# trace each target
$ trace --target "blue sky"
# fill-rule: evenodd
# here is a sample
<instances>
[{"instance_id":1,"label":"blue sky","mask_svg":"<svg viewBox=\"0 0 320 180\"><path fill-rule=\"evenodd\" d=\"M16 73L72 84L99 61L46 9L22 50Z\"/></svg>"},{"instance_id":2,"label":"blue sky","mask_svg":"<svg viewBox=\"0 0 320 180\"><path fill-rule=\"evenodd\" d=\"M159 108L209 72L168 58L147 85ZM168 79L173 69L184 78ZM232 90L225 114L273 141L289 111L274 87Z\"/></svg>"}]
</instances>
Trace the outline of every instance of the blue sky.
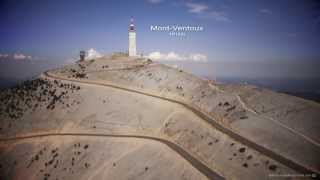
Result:
<instances>
[{"instance_id":1,"label":"blue sky","mask_svg":"<svg viewBox=\"0 0 320 180\"><path fill-rule=\"evenodd\" d=\"M246 61L255 62L288 62L292 61L306 63L320 61L320 1L284 0L272 0L268 1L250 0L243 1L231 0L115 0L9 0L1 0L0 5L0 54L12 54L17 53L57 61L77 56L80 50L93 48L101 53L110 53L116 51L126 51L128 42L128 28L130 17L134 15L137 35L137 52L145 54L156 52L166 53L174 52L180 55L197 54L202 54L206 56L208 62L242 62ZM175 25L197 25L205 27L203 32L188 33L185 37L173 37L164 32L150 32L150 25Z\"/></svg>"}]
</instances>

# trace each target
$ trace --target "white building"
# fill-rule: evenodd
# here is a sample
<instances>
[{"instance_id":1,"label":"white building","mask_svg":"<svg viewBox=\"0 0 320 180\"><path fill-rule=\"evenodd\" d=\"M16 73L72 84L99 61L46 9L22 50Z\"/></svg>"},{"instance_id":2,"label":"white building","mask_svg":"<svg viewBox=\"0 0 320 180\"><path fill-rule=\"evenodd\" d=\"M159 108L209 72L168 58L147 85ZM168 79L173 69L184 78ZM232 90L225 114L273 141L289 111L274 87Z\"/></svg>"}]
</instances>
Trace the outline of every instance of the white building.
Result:
<instances>
[{"instance_id":1,"label":"white building","mask_svg":"<svg viewBox=\"0 0 320 180\"><path fill-rule=\"evenodd\" d=\"M131 18L131 20L129 30L129 56L136 56L136 35L135 28L133 22L133 18Z\"/></svg>"}]
</instances>

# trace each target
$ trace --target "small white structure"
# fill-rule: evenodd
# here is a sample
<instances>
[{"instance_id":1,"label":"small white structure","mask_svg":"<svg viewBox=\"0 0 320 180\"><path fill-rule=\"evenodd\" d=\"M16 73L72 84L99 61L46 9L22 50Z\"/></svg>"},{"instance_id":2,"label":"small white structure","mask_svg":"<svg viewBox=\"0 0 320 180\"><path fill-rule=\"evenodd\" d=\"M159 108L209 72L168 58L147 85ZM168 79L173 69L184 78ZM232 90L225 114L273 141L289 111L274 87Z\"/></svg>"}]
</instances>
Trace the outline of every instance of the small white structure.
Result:
<instances>
[{"instance_id":1,"label":"small white structure","mask_svg":"<svg viewBox=\"0 0 320 180\"><path fill-rule=\"evenodd\" d=\"M133 20L133 18L131 18L129 29L129 56L136 56L136 34L134 25Z\"/></svg>"}]
</instances>

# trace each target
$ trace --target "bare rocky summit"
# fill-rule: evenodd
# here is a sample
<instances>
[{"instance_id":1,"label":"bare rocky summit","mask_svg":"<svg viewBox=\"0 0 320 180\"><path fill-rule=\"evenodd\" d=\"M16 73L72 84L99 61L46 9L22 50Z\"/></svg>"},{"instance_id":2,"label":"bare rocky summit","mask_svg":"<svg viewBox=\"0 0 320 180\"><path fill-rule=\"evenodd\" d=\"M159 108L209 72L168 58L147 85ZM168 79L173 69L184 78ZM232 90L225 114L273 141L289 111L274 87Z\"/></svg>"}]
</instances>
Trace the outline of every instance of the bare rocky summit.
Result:
<instances>
[{"instance_id":1,"label":"bare rocky summit","mask_svg":"<svg viewBox=\"0 0 320 180\"><path fill-rule=\"evenodd\" d=\"M310 176L319 176L320 168L320 105L314 102L248 85L223 85L202 79L190 73L141 58L130 58L122 56L109 56L93 60L75 63L43 73L36 79L25 83L15 88L6 90L0 93L0 175L0 179L150 179L268 179L288 175L284 178L306 179L300 175Z\"/></svg>"}]
</instances>

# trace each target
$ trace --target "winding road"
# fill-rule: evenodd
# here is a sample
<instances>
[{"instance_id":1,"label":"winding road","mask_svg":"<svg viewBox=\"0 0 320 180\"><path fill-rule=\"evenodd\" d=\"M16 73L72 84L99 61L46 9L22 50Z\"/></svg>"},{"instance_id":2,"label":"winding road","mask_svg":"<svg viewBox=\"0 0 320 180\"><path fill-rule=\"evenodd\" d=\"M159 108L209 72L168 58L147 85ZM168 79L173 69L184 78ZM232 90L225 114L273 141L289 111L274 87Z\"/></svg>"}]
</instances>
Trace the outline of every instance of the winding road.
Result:
<instances>
[{"instance_id":1,"label":"winding road","mask_svg":"<svg viewBox=\"0 0 320 180\"><path fill-rule=\"evenodd\" d=\"M249 147L277 161L298 172L305 174L317 174L317 176L320 176L320 173L315 171L296 162L269 149L246 138L240 135L229 128L225 127L212 118L212 114L210 115L193 106L181 101L173 99L160 96L147 92L143 92L135 89L124 87L114 84L110 82L100 82L92 81L84 79L74 79L63 77L58 76L52 73L46 72L40 75L45 78L62 80L76 83L93 85L109 87L125 91L144 95L160 99L181 105L188 109L197 115L204 120L210 125L224 133L228 135L232 138ZM214 119L219 119L219 116L215 116Z\"/></svg>"},{"instance_id":2,"label":"winding road","mask_svg":"<svg viewBox=\"0 0 320 180\"><path fill-rule=\"evenodd\" d=\"M104 137L109 138L107 137L122 138L134 138L148 140L156 141L166 145L177 153L183 158L186 160L195 168L208 178L210 179L219 180L223 180L224 178L220 175L212 170L201 162L195 158L182 148L174 143L171 142L166 140L154 137L147 136L131 135L117 135L107 134L85 133L47 133L45 134L40 134L23 136L7 138L0 138L0 141L11 141L29 139L46 137L55 136L73 136L80 137L78 136L93 137Z\"/></svg>"},{"instance_id":3,"label":"winding road","mask_svg":"<svg viewBox=\"0 0 320 180\"><path fill-rule=\"evenodd\" d=\"M315 173L314 171L298 163L291 160L286 157L274 152L267 148L243 137L229 128L225 127L212 118L217 118L218 120L219 116L211 117L214 115L210 115L193 106L181 101L160 96L151 93L145 92L130 88L119 86L115 84L108 82L97 82L84 79L72 79L55 75L51 73L45 72L40 77L49 79L54 80L60 80L77 83L85 85L93 85L100 86L109 87L129 92L136 93L160 99L181 105L188 109L197 115L204 120L210 125L233 138L243 144L250 147L263 154L299 172L308 174ZM0 141L9 141L43 137L52 136L83 136L108 137L131 138L137 138L157 141L166 145L172 149L180 155L190 163L193 167L197 169L207 177L210 179L225 179L220 175L211 169L203 163L194 157L189 153L185 150L176 144L167 140L154 137L133 135L123 135L101 134L79 133L50 133L46 134L42 134L23 136L18 137L0 138Z\"/></svg>"}]
</instances>

